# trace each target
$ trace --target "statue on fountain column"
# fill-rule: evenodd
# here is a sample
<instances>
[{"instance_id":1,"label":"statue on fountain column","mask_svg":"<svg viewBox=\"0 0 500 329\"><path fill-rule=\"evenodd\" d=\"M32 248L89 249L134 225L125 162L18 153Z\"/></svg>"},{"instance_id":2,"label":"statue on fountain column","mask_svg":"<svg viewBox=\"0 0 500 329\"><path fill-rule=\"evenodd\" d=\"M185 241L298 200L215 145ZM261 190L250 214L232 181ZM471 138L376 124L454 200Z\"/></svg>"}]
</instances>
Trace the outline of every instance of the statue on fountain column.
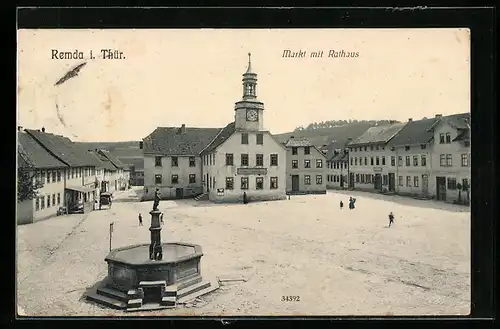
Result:
<instances>
[{"instance_id":1,"label":"statue on fountain column","mask_svg":"<svg viewBox=\"0 0 500 329\"><path fill-rule=\"evenodd\" d=\"M158 188L156 188L154 196L154 198L153 211L154 211L158 210L159 202L160 204L161 193L160 193Z\"/></svg>"}]
</instances>

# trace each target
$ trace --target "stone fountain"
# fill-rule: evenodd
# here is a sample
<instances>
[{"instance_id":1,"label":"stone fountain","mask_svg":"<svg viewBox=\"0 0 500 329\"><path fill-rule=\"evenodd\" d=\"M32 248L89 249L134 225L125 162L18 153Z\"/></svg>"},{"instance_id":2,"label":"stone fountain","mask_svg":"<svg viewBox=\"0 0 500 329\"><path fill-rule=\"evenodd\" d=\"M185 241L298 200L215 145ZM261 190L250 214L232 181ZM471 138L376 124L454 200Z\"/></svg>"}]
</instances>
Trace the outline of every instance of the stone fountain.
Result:
<instances>
[{"instance_id":1,"label":"stone fountain","mask_svg":"<svg viewBox=\"0 0 500 329\"><path fill-rule=\"evenodd\" d=\"M108 265L108 275L99 285L86 294L86 299L109 307L128 311L141 310L154 310L166 308L172 308L218 289L219 285L217 280L204 280L201 275L201 269L200 262L203 255L201 246L187 243L161 243L161 228L160 217L161 213L158 209L160 197L157 189L153 209L150 213L151 217L151 225L149 229L151 233L151 243L128 246L111 250L105 259Z\"/></svg>"}]
</instances>

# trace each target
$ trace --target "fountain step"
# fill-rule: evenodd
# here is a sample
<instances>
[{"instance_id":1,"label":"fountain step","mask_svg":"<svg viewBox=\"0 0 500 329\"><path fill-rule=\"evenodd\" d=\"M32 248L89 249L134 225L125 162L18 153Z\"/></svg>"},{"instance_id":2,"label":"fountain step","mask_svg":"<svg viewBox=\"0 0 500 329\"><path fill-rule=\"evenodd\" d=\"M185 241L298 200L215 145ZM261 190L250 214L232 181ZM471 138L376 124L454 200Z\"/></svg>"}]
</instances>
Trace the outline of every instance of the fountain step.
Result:
<instances>
[{"instance_id":1,"label":"fountain step","mask_svg":"<svg viewBox=\"0 0 500 329\"><path fill-rule=\"evenodd\" d=\"M105 287L101 287L97 289L97 293L104 296L119 300L125 302L127 302L129 298L130 297L126 294L117 290Z\"/></svg>"},{"instance_id":2,"label":"fountain step","mask_svg":"<svg viewBox=\"0 0 500 329\"><path fill-rule=\"evenodd\" d=\"M164 296L161 301L160 304L160 305L165 306L171 306L175 307L176 303L176 297L174 296Z\"/></svg>"},{"instance_id":3,"label":"fountain step","mask_svg":"<svg viewBox=\"0 0 500 329\"><path fill-rule=\"evenodd\" d=\"M158 303L146 303L148 304L144 304L140 307L136 308L132 308L126 309L126 312L149 311L160 310L164 309L168 309L175 308L175 306L165 306L161 305Z\"/></svg>"},{"instance_id":4,"label":"fountain step","mask_svg":"<svg viewBox=\"0 0 500 329\"><path fill-rule=\"evenodd\" d=\"M142 305L142 299L130 299L128 302L127 307L128 309L135 308L140 308Z\"/></svg>"},{"instance_id":5,"label":"fountain step","mask_svg":"<svg viewBox=\"0 0 500 329\"><path fill-rule=\"evenodd\" d=\"M112 298L102 295L95 293L91 293L93 294L89 294L86 296L88 300L101 304L102 304L111 308L118 309L122 309L126 308L127 304L125 302Z\"/></svg>"},{"instance_id":6,"label":"fountain step","mask_svg":"<svg viewBox=\"0 0 500 329\"><path fill-rule=\"evenodd\" d=\"M139 287L152 287L161 285L166 286L166 281L162 280L158 281L143 281L139 282Z\"/></svg>"},{"instance_id":7,"label":"fountain step","mask_svg":"<svg viewBox=\"0 0 500 329\"><path fill-rule=\"evenodd\" d=\"M128 298L134 299L139 298L145 297L142 295L144 295L142 289L131 289L127 292Z\"/></svg>"},{"instance_id":8,"label":"fountain step","mask_svg":"<svg viewBox=\"0 0 500 329\"><path fill-rule=\"evenodd\" d=\"M182 281L176 284L177 288L177 290L181 290L187 287L198 283L202 281L202 277L200 275L196 274L196 275L184 281Z\"/></svg>"},{"instance_id":9,"label":"fountain step","mask_svg":"<svg viewBox=\"0 0 500 329\"><path fill-rule=\"evenodd\" d=\"M207 282L199 282L195 284L188 286L182 289L178 290L177 294L177 298L180 299L188 295L204 289L210 286L210 281L205 281Z\"/></svg>"},{"instance_id":10,"label":"fountain step","mask_svg":"<svg viewBox=\"0 0 500 329\"><path fill-rule=\"evenodd\" d=\"M218 289L219 287L219 283L215 280L211 280L213 281L208 281L208 287L207 285L204 289L198 290L196 290L190 293L189 294L177 299L177 304L183 304L193 300L196 298L201 296L212 292Z\"/></svg>"}]
</instances>

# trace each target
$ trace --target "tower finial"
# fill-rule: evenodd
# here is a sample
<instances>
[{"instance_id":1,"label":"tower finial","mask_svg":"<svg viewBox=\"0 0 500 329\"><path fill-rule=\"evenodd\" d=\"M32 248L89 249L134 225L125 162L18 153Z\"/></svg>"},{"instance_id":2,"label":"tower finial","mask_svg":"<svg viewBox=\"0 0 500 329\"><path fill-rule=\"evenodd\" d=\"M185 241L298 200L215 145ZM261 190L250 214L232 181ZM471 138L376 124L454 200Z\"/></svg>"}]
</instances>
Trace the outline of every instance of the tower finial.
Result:
<instances>
[{"instance_id":1,"label":"tower finial","mask_svg":"<svg viewBox=\"0 0 500 329\"><path fill-rule=\"evenodd\" d=\"M251 54L249 51L248 55L249 59L249 65L251 62Z\"/></svg>"},{"instance_id":2,"label":"tower finial","mask_svg":"<svg viewBox=\"0 0 500 329\"><path fill-rule=\"evenodd\" d=\"M246 71L245 74L252 74L253 72L252 73L251 62L251 54L249 51L248 56L248 66Z\"/></svg>"}]
</instances>

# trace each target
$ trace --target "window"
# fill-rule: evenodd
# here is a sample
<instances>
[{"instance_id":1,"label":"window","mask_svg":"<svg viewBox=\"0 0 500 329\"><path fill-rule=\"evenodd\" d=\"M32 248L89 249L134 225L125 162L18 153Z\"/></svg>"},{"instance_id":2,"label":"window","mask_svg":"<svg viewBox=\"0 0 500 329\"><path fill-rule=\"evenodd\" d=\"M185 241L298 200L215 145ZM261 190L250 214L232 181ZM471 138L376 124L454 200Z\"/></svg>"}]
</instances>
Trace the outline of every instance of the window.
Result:
<instances>
[{"instance_id":1,"label":"window","mask_svg":"<svg viewBox=\"0 0 500 329\"><path fill-rule=\"evenodd\" d=\"M406 166L410 166L411 164L410 160L410 156L406 156L405 158L405 162Z\"/></svg>"},{"instance_id":2,"label":"window","mask_svg":"<svg viewBox=\"0 0 500 329\"><path fill-rule=\"evenodd\" d=\"M55 206L56 204L56 195L54 194L52 194L52 206Z\"/></svg>"},{"instance_id":3,"label":"window","mask_svg":"<svg viewBox=\"0 0 500 329\"><path fill-rule=\"evenodd\" d=\"M172 157L171 160L171 167L178 167L178 157Z\"/></svg>"},{"instance_id":4,"label":"window","mask_svg":"<svg viewBox=\"0 0 500 329\"><path fill-rule=\"evenodd\" d=\"M378 156L376 158L376 164L377 166L380 165L380 160Z\"/></svg>"},{"instance_id":5,"label":"window","mask_svg":"<svg viewBox=\"0 0 500 329\"><path fill-rule=\"evenodd\" d=\"M297 155L298 154L297 147L292 147L292 155Z\"/></svg>"},{"instance_id":6,"label":"window","mask_svg":"<svg viewBox=\"0 0 500 329\"><path fill-rule=\"evenodd\" d=\"M36 197L35 202L35 209L36 211L40 210L40 198L38 197Z\"/></svg>"},{"instance_id":7,"label":"window","mask_svg":"<svg viewBox=\"0 0 500 329\"><path fill-rule=\"evenodd\" d=\"M355 176L355 182L358 183L360 182L360 177L359 176L361 175L357 174Z\"/></svg>"},{"instance_id":8,"label":"window","mask_svg":"<svg viewBox=\"0 0 500 329\"><path fill-rule=\"evenodd\" d=\"M195 167L196 165L195 157L189 157L189 167Z\"/></svg>"},{"instance_id":9,"label":"window","mask_svg":"<svg viewBox=\"0 0 500 329\"><path fill-rule=\"evenodd\" d=\"M40 207L41 209L45 209L45 198L43 195L41 198L40 196L40 201L41 205Z\"/></svg>"},{"instance_id":10,"label":"window","mask_svg":"<svg viewBox=\"0 0 500 329\"><path fill-rule=\"evenodd\" d=\"M445 142L445 138L444 133L440 133L439 136L439 142L440 144L444 144Z\"/></svg>"},{"instance_id":11,"label":"window","mask_svg":"<svg viewBox=\"0 0 500 329\"><path fill-rule=\"evenodd\" d=\"M51 179L51 171L47 171L47 183L50 183Z\"/></svg>"},{"instance_id":12,"label":"window","mask_svg":"<svg viewBox=\"0 0 500 329\"><path fill-rule=\"evenodd\" d=\"M233 177L226 177L226 189L229 190L233 190L234 184Z\"/></svg>"},{"instance_id":13,"label":"window","mask_svg":"<svg viewBox=\"0 0 500 329\"><path fill-rule=\"evenodd\" d=\"M308 146L304 147L304 153L305 155L309 155L310 153L310 148L311 147Z\"/></svg>"},{"instance_id":14,"label":"window","mask_svg":"<svg viewBox=\"0 0 500 329\"><path fill-rule=\"evenodd\" d=\"M413 180L414 187L418 187L419 185L419 178L418 176L414 176L414 182Z\"/></svg>"},{"instance_id":15,"label":"window","mask_svg":"<svg viewBox=\"0 0 500 329\"><path fill-rule=\"evenodd\" d=\"M452 143L451 142L451 137L450 133L446 133L445 136L445 142L448 144Z\"/></svg>"},{"instance_id":16,"label":"window","mask_svg":"<svg viewBox=\"0 0 500 329\"><path fill-rule=\"evenodd\" d=\"M278 166L278 154L271 154L270 157L270 165L273 166Z\"/></svg>"},{"instance_id":17,"label":"window","mask_svg":"<svg viewBox=\"0 0 500 329\"><path fill-rule=\"evenodd\" d=\"M364 157L364 164L365 166L368 165L368 158L366 157Z\"/></svg>"},{"instance_id":18,"label":"window","mask_svg":"<svg viewBox=\"0 0 500 329\"><path fill-rule=\"evenodd\" d=\"M468 154L461 154L461 166L463 167L467 167L469 166L468 161L469 157Z\"/></svg>"},{"instance_id":19,"label":"window","mask_svg":"<svg viewBox=\"0 0 500 329\"><path fill-rule=\"evenodd\" d=\"M196 182L196 175L194 174L189 174L189 184L195 184Z\"/></svg>"},{"instance_id":20,"label":"window","mask_svg":"<svg viewBox=\"0 0 500 329\"><path fill-rule=\"evenodd\" d=\"M382 185L388 185L388 175L383 175L382 178Z\"/></svg>"},{"instance_id":21,"label":"window","mask_svg":"<svg viewBox=\"0 0 500 329\"><path fill-rule=\"evenodd\" d=\"M243 190L247 190L249 186L249 182L248 177L241 177L241 189Z\"/></svg>"},{"instance_id":22,"label":"window","mask_svg":"<svg viewBox=\"0 0 500 329\"><path fill-rule=\"evenodd\" d=\"M407 187L411 187L411 176L406 176L406 185Z\"/></svg>"},{"instance_id":23,"label":"window","mask_svg":"<svg viewBox=\"0 0 500 329\"><path fill-rule=\"evenodd\" d=\"M263 160L263 154L256 154L256 166L262 166L264 165Z\"/></svg>"},{"instance_id":24,"label":"window","mask_svg":"<svg viewBox=\"0 0 500 329\"><path fill-rule=\"evenodd\" d=\"M316 162L316 168L323 168L323 163L322 159L317 159Z\"/></svg>"},{"instance_id":25,"label":"window","mask_svg":"<svg viewBox=\"0 0 500 329\"><path fill-rule=\"evenodd\" d=\"M444 154L440 154L440 165L441 167L445 167L446 165L446 155Z\"/></svg>"},{"instance_id":26,"label":"window","mask_svg":"<svg viewBox=\"0 0 500 329\"><path fill-rule=\"evenodd\" d=\"M292 160L292 167L293 169L297 169L298 167L298 160Z\"/></svg>"},{"instance_id":27,"label":"window","mask_svg":"<svg viewBox=\"0 0 500 329\"><path fill-rule=\"evenodd\" d=\"M370 150L373 151L373 146L370 146Z\"/></svg>"},{"instance_id":28,"label":"window","mask_svg":"<svg viewBox=\"0 0 500 329\"><path fill-rule=\"evenodd\" d=\"M446 165L447 167L451 167L452 165L452 154L446 154Z\"/></svg>"},{"instance_id":29,"label":"window","mask_svg":"<svg viewBox=\"0 0 500 329\"><path fill-rule=\"evenodd\" d=\"M425 168L426 164L426 157L425 155L421 155L421 166L424 166Z\"/></svg>"},{"instance_id":30,"label":"window","mask_svg":"<svg viewBox=\"0 0 500 329\"><path fill-rule=\"evenodd\" d=\"M410 150L410 146L405 146L405 151L409 151Z\"/></svg>"},{"instance_id":31,"label":"window","mask_svg":"<svg viewBox=\"0 0 500 329\"><path fill-rule=\"evenodd\" d=\"M353 165L353 161L354 161L352 157L350 159L350 165L352 166Z\"/></svg>"},{"instance_id":32,"label":"window","mask_svg":"<svg viewBox=\"0 0 500 329\"><path fill-rule=\"evenodd\" d=\"M323 181L323 176L321 175L316 175L316 185L321 185Z\"/></svg>"},{"instance_id":33,"label":"window","mask_svg":"<svg viewBox=\"0 0 500 329\"><path fill-rule=\"evenodd\" d=\"M307 185L311 185L311 179L310 175L304 175L304 184Z\"/></svg>"},{"instance_id":34,"label":"window","mask_svg":"<svg viewBox=\"0 0 500 329\"><path fill-rule=\"evenodd\" d=\"M231 166L235 165L233 163L233 154L231 153L226 153L226 166Z\"/></svg>"},{"instance_id":35,"label":"window","mask_svg":"<svg viewBox=\"0 0 500 329\"><path fill-rule=\"evenodd\" d=\"M355 165L358 165L358 158L356 158L358 157L354 158L355 163L354 161Z\"/></svg>"},{"instance_id":36,"label":"window","mask_svg":"<svg viewBox=\"0 0 500 329\"><path fill-rule=\"evenodd\" d=\"M259 145L263 145L263 135L264 134L260 133L256 135L256 144Z\"/></svg>"},{"instance_id":37,"label":"window","mask_svg":"<svg viewBox=\"0 0 500 329\"><path fill-rule=\"evenodd\" d=\"M381 157L382 161L382 165L385 166L386 164L386 160L385 156L383 156Z\"/></svg>"},{"instance_id":38,"label":"window","mask_svg":"<svg viewBox=\"0 0 500 329\"><path fill-rule=\"evenodd\" d=\"M46 204L47 208L50 208L50 204L52 204L50 202L51 198L50 200L50 195L48 195L47 198Z\"/></svg>"},{"instance_id":39,"label":"window","mask_svg":"<svg viewBox=\"0 0 500 329\"><path fill-rule=\"evenodd\" d=\"M41 171L41 182L44 183L45 182L45 178L46 172L45 171Z\"/></svg>"},{"instance_id":40,"label":"window","mask_svg":"<svg viewBox=\"0 0 500 329\"><path fill-rule=\"evenodd\" d=\"M398 156L398 166L403 166L403 160L402 156Z\"/></svg>"},{"instance_id":41,"label":"window","mask_svg":"<svg viewBox=\"0 0 500 329\"><path fill-rule=\"evenodd\" d=\"M418 166L418 156L413 156L413 166Z\"/></svg>"},{"instance_id":42,"label":"window","mask_svg":"<svg viewBox=\"0 0 500 329\"><path fill-rule=\"evenodd\" d=\"M160 156L155 156L155 167L161 167L162 165L162 157Z\"/></svg>"},{"instance_id":43,"label":"window","mask_svg":"<svg viewBox=\"0 0 500 329\"><path fill-rule=\"evenodd\" d=\"M174 185L179 183L178 176L179 175L174 174L172 175L171 176L171 184L173 184Z\"/></svg>"},{"instance_id":44,"label":"window","mask_svg":"<svg viewBox=\"0 0 500 329\"><path fill-rule=\"evenodd\" d=\"M402 176L398 176L398 184L399 186L403 186L403 177Z\"/></svg>"},{"instance_id":45,"label":"window","mask_svg":"<svg viewBox=\"0 0 500 329\"><path fill-rule=\"evenodd\" d=\"M59 192L57 195L57 204L60 205L61 203L61 196Z\"/></svg>"},{"instance_id":46,"label":"window","mask_svg":"<svg viewBox=\"0 0 500 329\"><path fill-rule=\"evenodd\" d=\"M370 174L366 174L365 181L367 184L371 184L372 182L372 175Z\"/></svg>"},{"instance_id":47,"label":"window","mask_svg":"<svg viewBox=\"0 0 500 329\"><path fill-rule=\"evenodd\" d=\"M249 158L248 154L241 154L241 166L248 166L249 164Z\"/></svg>"},{"instance_id":48,"label":"window","mask_svg":"<svg viewBox=\"0 0 500 329\"><path fill-rule=\"evenodd\" d=\"M377 152L379 149L379 145L377 145L376 148Z\"/></svg>"},{"instance_id":49,"label":"window","mask_svg":"<svg viewBox=\"0 0 500 329\"><path fill-rule=\"evenodd\" d=\"M370 165L373 166L374 164L374 158L372 157L370 157Z\"/></svg>"},{"instance_id":50,"label":"window","mask_svg":"<svg viewBox=\"0 0 500 329\"><path fill-rule=\"evenodd\" d=\"M367 151L367 146L365 146L364 149L364 151Z\"/></svg>"},{"instance_id":51,"label":"window","mask_svg":"<svg viewBox=\"0 0 500 329\"><path fill-rule=\"evenodd\" d=\"M361 175L360 179L360 183L363 183L361 184L365 183L365 175Z\"/></svg>"},{"instance_id":52,"label":"window","mask_svg":"<svg viewBox=\"0 0 500 329\"><path fill-rule=\"evenodd\" d=\"M157 185L162 184L162 175L160 174L156 174L155 177L155 184Z\"/></svg>"},{"instance_id":53,"label":"window","mask_svg":"<svg viewBox=\"0 0 500 329\"><path fill-rule=\"evenodd\" d=\"M447 188L451 190L455 190L456 189L457 181L456 183L456 178L447 178Z\"/></svg>"},{"instance_id":54,"label":"window","mask_svg":"<svg viewBox=\"0 0 500 329\"><path fill-rule=\"evenodd\" d=\"M241 136L241 144L248 144L248 133L242 133Z\"/></svg>"},{"instance_id":55,"label":"window","mask_svg":"<svg viewBox=\"0 0 500 329\"><path fill-rule=\"evenodd\" d=\"M311 166L310 160L306 159L305 161L304 159L304 168L310 168Z\"/></svg>"},{"instance_id":56,"label":"window","mask_svg":"<svg viewBox=\"0 0 500 329\"><path fill-rule=\"evenodd\" d=\"M57 172L57 182L60 182L61 180L61 172L59 169Z\"/></svg>"},{"instance_id":57,"label":"window","mask_svg":"<svg viewBox=\"0 0 500 329\"><path fill-rule=\"evenodd\" d=\"M256 189L259 190L263 189L263 177L256 177Z\"/></svg>"},{"instance_id":58,"label":"window","mask_svg":"<svg viewBox=\"0 0 500 329\"><path fill-rule=\"evenodd\" d=\"M426 149L426 144L421 144L421 149Z\"/></svg>"}]
</instances>

